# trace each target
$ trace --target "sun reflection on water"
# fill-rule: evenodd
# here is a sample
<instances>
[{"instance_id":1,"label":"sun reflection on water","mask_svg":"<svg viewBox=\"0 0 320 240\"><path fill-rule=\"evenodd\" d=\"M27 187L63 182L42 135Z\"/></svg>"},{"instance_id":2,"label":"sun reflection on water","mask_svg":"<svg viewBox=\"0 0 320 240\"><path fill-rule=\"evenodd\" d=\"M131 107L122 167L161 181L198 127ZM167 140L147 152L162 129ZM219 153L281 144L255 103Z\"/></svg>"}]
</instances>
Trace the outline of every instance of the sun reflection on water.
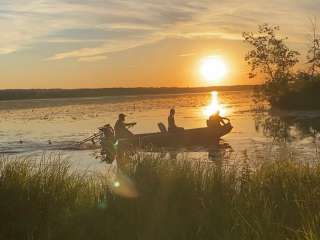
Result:
<instances>
[{"instance_id":1,"label":"sun reflection on water","mask_svg":"<svg viewBox=\"0 0 320 240\"><path fill-rule=\"evenodd\" d=\"M208 117L215 113L219 111L221 116L225 116L227 112L227 111L224 105L222 104L220 104L219 98L219 94L217 91L213 91L212 93L211 91L211 103L210 101L209 105L205 106L203 110L203 115L206 117Z\"/></svg>"}]
</instances>

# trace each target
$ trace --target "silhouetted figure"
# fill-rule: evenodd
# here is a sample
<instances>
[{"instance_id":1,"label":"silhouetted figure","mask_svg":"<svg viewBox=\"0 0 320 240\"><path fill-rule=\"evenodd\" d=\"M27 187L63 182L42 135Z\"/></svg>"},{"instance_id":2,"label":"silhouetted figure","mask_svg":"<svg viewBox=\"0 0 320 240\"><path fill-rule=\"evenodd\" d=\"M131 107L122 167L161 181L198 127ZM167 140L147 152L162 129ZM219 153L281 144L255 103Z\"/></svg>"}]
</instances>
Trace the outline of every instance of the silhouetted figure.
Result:
<instances>
[{"instance_id":1,"label":"silhouetted figure","mask_svg":"<svg viewBox=\"0 0 320 240\"><path fill-rule=\"evenodd\" d=\"M116 141L115 137L115 133L113 128L112 128L110 124L108 124L99 128L101 134L102 132L102 136L100 139L100 143L102 147L101 149L101 153L102 161L104 161L110 164L112 163L116 156L117 151L114 145Z\"/></svg>"},{"instance_id":2,"label":"silhouetted figure","mask_svg":"<svg viewBox=\"0 0 320 240\"><path fill-rule=\"evenodd\" d=\"M168 117L168 131L171 132L179 132L184 131L184 128L180 127L178 127L175 123L175 117L174 119L175 113L175 109L171 109L170 111L170 115Z\"/></svg>"},{"instance_id":3,"label":"silhouetted figure","mask_svg":"<svg viewBox=\"0 0 320 240\"><path fill-rule=\"evenodd\" d=\"M120 138L125 138L134 136L134 134L128 130L128 128L133 126L137 124L135 123L125 123L125 119L126 115L122 113L120 113L117 121L114 127L115 135L117 139Z\"/></svg>"},{"instance_id":4,"label":"silhouetted figure","mask_svg":"<svg viewBox=\"0 0 320 240\"><path fill-rule=\"evenodd\" d=\"M223 117L220 116L220 112L218 110L216 113L212 114L209 118L209 120L207 120L207 126L210 128L218 128L227 124L230 122L230 119ZM227 122L224 121L226 120Z\"/></svg>"}]
</instances>

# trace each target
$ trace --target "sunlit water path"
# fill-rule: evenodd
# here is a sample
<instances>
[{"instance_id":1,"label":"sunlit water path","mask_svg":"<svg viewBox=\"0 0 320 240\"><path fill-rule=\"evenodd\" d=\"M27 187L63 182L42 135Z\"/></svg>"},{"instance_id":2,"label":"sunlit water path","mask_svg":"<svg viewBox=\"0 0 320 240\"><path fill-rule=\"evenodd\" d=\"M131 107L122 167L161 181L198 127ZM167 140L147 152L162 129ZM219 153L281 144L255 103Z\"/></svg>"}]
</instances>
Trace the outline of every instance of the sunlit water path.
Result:
<instances>
[{"instance_id":1,"label":"sunlit water path","mask_svg":"<svg viewBox=\"0 0 320 240\"><path fill-rule=\"evenodd\" d=\"M228 150L236 157L245 153L253 158L262 157L266 151L271 149L275 142L274 138L266 136L261 129L257 132L256 116L253 110L253 103L251 97L251 91L225 91L208 93L194 94L139 96L92 98L13 101L0 102L0 152L6 154L28 154L48 152L59 152L85 167L99 164L100 160L96 158L98 151L94 145L87 145L81 149L75 148L75 143L93 134L99 126L115 122L119 113L124 111L128 116L128 121L134 121L138 122L137 126L133 129L133 133L158 132L157 122L163 122L167 125L167 117L169 109L174 107L176 111L176 120L177 124L186 128L205 127L207 117L218 109L222 115L230 118L234 128L232 132L223 138L223 144L228 145ZM290 146L306 156L315 155L317 137L313 137L307 134L302 135L290 141ZM188 158L210 158L207 149L179 149L181 156L186 157L185 151ZM310 117L310 112L297 116L304 118ZM312 112L311 117L320 116L320 112ZM318 121L318 119L310 122Z\"/></svg>"}]
</instances>

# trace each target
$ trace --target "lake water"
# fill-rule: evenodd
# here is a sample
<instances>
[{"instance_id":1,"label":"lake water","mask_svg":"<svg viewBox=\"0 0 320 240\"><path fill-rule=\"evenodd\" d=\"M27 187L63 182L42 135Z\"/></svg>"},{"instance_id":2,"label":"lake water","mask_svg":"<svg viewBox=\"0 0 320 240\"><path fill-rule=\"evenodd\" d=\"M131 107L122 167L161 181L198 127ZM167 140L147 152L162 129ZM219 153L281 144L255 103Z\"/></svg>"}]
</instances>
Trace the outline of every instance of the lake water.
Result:
<instances>
[{"instance_id":1,"label":"lake water","mask_svg":"<svg viewBox=\"0 0 320 240\"><path fill-rule=\"evenodd\" d=\"M234 128L232 132L223 138L222 145L235 156L247 155L251 158L257 158L265 156L266 151L272 151L277 147L278 134L285 138L289 146L306 159L313 156L317 149L320 112L270 112L262 111L257 118L256 112L252 110L254 106L251 98L252 92L248 90L244 91L230 91L172 95L152 95L117 97L67 99L30 100L18 101L0 101L0 153L16 155L25 154L61 153L71 159L82 167L98 167L103 163L97 158L99 150L93 145L88 144L81 149L74 148L76 143L96 132L98 127L108 123L114 124L119 113L123 112L128 116L127 121L139 122L132 130L135 133L158 132L157 122L163 122L167 125L167 116L170 108L176 108L176 124L185 128L196 128L206 126L206 120L210 114L219 109L222 116L229 117ZM196 148L198 149L181 149L177 150L181 156L191 158L211 159L207 149ZM257 126L257 119L260 119L260 127Z\"/></svg>"}]
</instances>

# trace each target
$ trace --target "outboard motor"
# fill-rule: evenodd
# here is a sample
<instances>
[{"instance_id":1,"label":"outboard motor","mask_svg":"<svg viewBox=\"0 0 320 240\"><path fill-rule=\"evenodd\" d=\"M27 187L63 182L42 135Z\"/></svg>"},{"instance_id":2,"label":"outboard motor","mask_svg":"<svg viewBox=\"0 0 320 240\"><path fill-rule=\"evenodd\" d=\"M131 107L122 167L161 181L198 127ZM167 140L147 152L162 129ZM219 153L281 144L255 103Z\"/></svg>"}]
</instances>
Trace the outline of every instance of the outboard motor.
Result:
<instances>
[{"instance_id":1,"label":"outboard motor","mask_svg":"<svg viewBox=\"0 0 320 240\"><path fill-rule=\"evenodd\" d=\"M100 133L101 133L100 137L101 151L102 160L107 162L108 163L112 163L116 156L116 140L114 130L111 126L112 125L108 124L100 128L99 129Z\"/></svg>"}]
</instances>

